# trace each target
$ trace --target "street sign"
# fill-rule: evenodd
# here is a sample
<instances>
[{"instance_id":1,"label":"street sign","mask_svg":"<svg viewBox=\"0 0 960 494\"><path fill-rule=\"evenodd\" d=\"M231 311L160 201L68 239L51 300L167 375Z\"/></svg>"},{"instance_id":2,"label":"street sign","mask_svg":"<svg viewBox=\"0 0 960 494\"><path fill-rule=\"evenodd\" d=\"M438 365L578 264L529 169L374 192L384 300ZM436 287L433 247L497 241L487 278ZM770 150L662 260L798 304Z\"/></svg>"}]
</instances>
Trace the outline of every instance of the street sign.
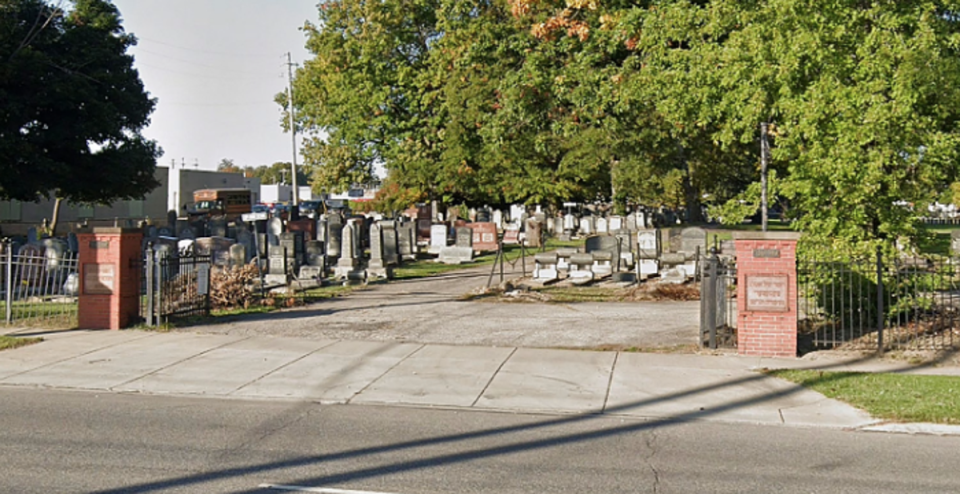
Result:
<instances>
[{"instance_id":1,"label":"street sign","mask_svg":"<svg viewBox=\"0 0 960 494\"><path fill-rule=\"evenodd\" d=\"M254 212L252 213L246 213L241 215L242 220L247 223L257 221L264 221L268 220L268 212Z\"/></svg>"}]
</instances>

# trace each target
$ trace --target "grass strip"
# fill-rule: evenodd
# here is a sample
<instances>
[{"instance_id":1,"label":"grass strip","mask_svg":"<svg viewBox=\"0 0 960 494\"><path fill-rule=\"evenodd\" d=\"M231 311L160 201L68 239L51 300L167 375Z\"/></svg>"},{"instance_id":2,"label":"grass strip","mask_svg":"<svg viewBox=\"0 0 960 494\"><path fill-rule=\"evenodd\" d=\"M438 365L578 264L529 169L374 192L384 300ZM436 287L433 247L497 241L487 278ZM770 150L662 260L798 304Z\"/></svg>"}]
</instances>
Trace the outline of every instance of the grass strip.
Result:
<instances>
[{"instance_id":1,"label":"grass strip","mask_svg":"<svg viewBox=\"0 0 960 494\"><path fill-rule=\"evenodd\" d=\"M767 374L797 383L831 398L839 400L866 411L876 418L897 422L919 422L943 424L960 424L960 377L950 376L849 372L833 372L813 370L766 370Z\"/></svg>"},{"instance_id":2,"label":"grass strip","mask_svg":"<svg viewBox=\"0 0 960 494\"><path fill-rule=\"evenodd\" d=\"M0 336L0 351L5 350L12 349L36 343L43 341L43 338L30 338L6 336Z\"/></svg>"}]
</instances>

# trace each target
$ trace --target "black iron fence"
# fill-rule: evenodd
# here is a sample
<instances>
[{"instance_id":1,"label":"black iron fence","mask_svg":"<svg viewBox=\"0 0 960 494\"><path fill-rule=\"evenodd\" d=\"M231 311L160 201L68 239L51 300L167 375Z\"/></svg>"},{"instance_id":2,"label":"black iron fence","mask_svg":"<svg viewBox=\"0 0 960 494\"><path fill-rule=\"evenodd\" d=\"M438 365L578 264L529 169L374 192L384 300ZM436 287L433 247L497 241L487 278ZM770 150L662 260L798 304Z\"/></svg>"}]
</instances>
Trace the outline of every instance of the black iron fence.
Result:
<instances>
[{"instance_id":1,"label":"black iron fence","mask_svg":"<svg viewBox=\"0 0 960 494\"><path fill-rule=\"evenodd\" d=\"M701 308L700 341L701 346L707 348L735 348L737 344L737 272L735 260L731 258L722 258L714 254L700 257L700 267L699 274L701 286Z\"/></svg>"},{"instance_id":2,"label":"black iron fence","mask_svg":"<svg viewBox=\"0 0 960 494\"><path fill-rule=\"evenodd\" d=\"M159 255L148 249L143 260L137 260L136 265L142 266L143 272L141 294L141 318L148 327L166 323L172 320L195 316L209 316L211 307L210 299L211 257L202 255L188 256Z\"/></svg>"},{"instance_id":3,"label":"black iron fence","mask_svg":"<svg viewBox=\"0 0 960 494\"><path fill-rule=\"evenodd\" d=\"M953 348L960 345L960 273L956 259L890 256L884 257L879 250L873 258L855 258L838 260L805 259L798 262L798 343L802 351L831 348L890 350L935 349Z\"/></svg>"},{"instance_id":4,"label":"black iron fence","mask_svg":"<svg viewBox=\"0 0 960 494\"><path fill-rule=\"evenodd\" d=\"M14 253L13 244L4 243L0 265L0 280L2 280L2 300L0 300L0 311L7 325L19 325L52 328L71 328L77 325L78 299L78 260L76 254L67 251L62 253L52 249L23 249Z\"/></svg>"}]
</instances>

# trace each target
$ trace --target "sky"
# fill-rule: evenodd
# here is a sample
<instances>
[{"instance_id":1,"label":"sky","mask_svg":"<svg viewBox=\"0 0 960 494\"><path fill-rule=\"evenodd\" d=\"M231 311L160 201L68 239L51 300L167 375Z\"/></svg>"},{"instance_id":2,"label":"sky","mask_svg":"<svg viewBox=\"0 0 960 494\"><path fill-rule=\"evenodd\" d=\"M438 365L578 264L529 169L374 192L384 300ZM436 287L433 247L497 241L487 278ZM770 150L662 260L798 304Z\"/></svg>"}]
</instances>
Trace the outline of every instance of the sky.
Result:
<instances>
[{"instance_id":1,"label":"sky","mask_svg":"<svg viewBox=\"0 0 960 494\"><path fill-rule=\"evenodd\" d=\"M289 162L293 155L293 140L281 127L282 112L273 97L287 88L287 52L291 54L292 62L301 64L310 57L301 28L306 21L317 22L318 0L112 0L121 13L124 29L138 38L138 45L130 49L146 89L158 102L145 136L158 142L164 152L157 165L169 166L172 160L187 167L212 170L224 159L231 159L239 166L259 166L281 161Z\"/></svg>"}]
</instances>

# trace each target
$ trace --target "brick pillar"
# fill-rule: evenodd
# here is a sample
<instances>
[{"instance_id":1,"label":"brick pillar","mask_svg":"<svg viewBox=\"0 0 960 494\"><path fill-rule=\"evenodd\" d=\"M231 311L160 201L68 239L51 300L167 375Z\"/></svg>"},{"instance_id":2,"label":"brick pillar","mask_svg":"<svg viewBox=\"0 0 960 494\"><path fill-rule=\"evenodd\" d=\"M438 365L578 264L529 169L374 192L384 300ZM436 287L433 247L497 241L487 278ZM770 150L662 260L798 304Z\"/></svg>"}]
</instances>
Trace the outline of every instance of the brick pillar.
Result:
<instances>
[{"instance_id":1,"label":"brick pillar","mask_svg":"<svg viewBox=\"0 0 960 494\"><path fill-rule=\"evenodd\" d=\"M83 329L120 329L127 326L139 317L139 310L142 269L139 264L143 235L141 230L128 228L90 228L78 232L80 285L78 315L79 327Z\"/></svg>"},{"instance_id":2,"label":"brick pillar","mask_svg":"<svg viewBox=\"0 0 960 494\"><path fill-rule=\"evenodd\" d=\"M738 312L737 341L739 355L792 358L797 356L797 290L796 245L800 234L789 232L737 232L734 236L737 259L738 287L737 300Z\"/></svg>"}]
</instances>

